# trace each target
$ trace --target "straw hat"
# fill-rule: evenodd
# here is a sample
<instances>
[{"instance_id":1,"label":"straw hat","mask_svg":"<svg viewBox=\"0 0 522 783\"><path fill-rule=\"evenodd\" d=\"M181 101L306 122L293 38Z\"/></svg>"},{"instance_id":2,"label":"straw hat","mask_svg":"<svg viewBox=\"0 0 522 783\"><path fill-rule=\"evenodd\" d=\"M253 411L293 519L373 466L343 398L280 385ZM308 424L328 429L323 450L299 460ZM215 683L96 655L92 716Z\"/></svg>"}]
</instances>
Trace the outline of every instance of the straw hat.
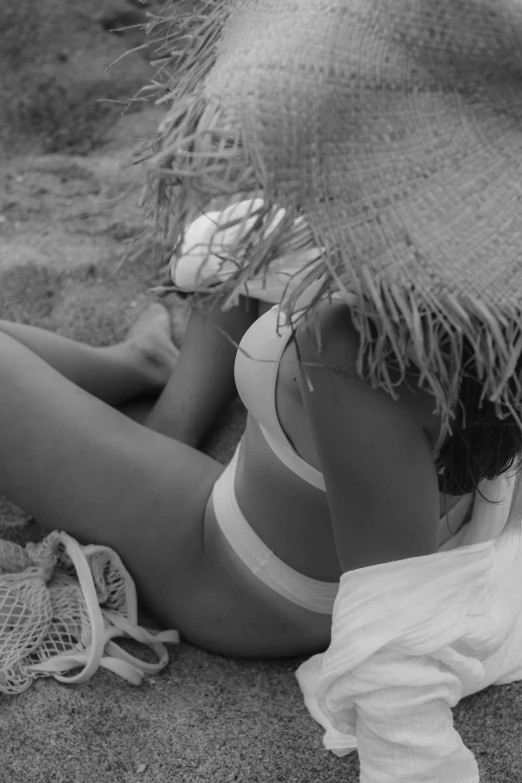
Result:
<instances>
[{"instance_id":1,"label":"straw hat","mask_svg":"<svg viewBox=\"0 0 522 783\"><path fill-rule=\"evenodd\" d=\"M442 412L451 416L458 394L463 334L475 347L476 370L484 379L484 394L498 403L498 412L521 405L522 387L514 372L522 347L522 1L514 0L210 0L198 26L186 23L188 47L176 72L165 25L169 15L150 29L157 46L165 46L157 92L168 108L149 158L149 190L170 242L181 239L184 226L215 197L240 192L265 194L256 223L229 252L239 261L236 277L224 284L229 304L246 281L284 251L320 247L321 255L308 263L306 285L325 275L313 306L332 291L357 293L359 303L351 311L361 335L361 362L373 383L394 392L388 368L406 366L405 355L413 355ZM282 207L286 216L272 232L265 228ZM300 287L285 300L285 309L293 310Z\"/></svg>"}]
</instances>

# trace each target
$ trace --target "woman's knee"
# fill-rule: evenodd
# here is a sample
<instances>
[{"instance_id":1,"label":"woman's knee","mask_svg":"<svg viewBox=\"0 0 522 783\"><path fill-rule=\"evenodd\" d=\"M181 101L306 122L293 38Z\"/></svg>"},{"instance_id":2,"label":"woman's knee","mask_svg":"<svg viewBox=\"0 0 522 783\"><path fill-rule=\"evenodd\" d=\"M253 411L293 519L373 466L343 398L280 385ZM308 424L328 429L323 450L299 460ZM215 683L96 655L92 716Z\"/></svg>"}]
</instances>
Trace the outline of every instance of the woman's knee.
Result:
<instances>
[{"instance_id":1,"label":"woman's knee","mask_svg":"<svg viewBox=\"0 0 522 783\"><path fill-rule=\"evenodd\" d=\"M9 335L0 331L0 383L3 383L11 378L13 374L20 366L20 359L27 350L17 341Z\"/></svg>"}]
</instances>

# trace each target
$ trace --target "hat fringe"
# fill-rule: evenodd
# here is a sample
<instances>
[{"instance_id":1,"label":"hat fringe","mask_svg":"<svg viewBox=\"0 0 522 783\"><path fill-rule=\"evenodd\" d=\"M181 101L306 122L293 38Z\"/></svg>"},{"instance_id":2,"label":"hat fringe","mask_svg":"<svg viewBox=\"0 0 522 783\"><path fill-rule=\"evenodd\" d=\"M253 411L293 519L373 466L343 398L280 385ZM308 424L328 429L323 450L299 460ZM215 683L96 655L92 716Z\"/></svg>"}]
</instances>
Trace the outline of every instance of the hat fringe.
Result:
<instances>
[{"instance_id":1,"label":"hat fringe","mask_svg":"<svg viewBox=\"0 0 522 783\"><path fill-rule=\"evenodd\" d=\"M464 373L472 373L483 382L482 399L494 402L500 419L509 413L522 425L519 411L522 385L515 371L522 353L522 334L520 312L490 305L473 297L434 297L411 280L407 286L382 277L375 279L364 264L354 262L345 248L328 246L326 239L301 219L298 205L280 197L254 145L245 137L233 113L204 92L205 78L218 56L221 32L231 6L227 0L207 0L204 9L187 16L183 24L190 44L181 53L177 50L161 60L160 73L154 84L158 102L171 104L151 148L141 156L149 169L144 201L155 226L162 229L164 249L181 248L185 227L200 214L235 196L253 197L261 192L265 205L242 219L245 223L255 214L257 219L249 231L238 231L239 238L222 259L237 264L237 273L210 289L203 286L197 292L214 295L216 304L226 309L233 306L252 278L269 273L272 262L285 253L321 247L318 257L309 263L297 286L283 298L283 309L288 315L297 313L296 303L310 284L322 278L322 284L302 316L311 318L319 302L339 292L349 298L358 297L358 306L351 306L353 322L362 338L357 369L375 387L383 388L394 397L412 362L421 370L420 384L435 397L435 407L449 428L457 411L460 383ZM149 33L160 27L155 39L167 47L172 23L179 18L178 10L170 3L171 13L149 23ZM464 339L473 347L474 367L462 365L462 350ZM286 210L284 220L275 219L282 206ZM237 220L219 228L223 230L237 224Z\"/></svg>"}]
</instances>

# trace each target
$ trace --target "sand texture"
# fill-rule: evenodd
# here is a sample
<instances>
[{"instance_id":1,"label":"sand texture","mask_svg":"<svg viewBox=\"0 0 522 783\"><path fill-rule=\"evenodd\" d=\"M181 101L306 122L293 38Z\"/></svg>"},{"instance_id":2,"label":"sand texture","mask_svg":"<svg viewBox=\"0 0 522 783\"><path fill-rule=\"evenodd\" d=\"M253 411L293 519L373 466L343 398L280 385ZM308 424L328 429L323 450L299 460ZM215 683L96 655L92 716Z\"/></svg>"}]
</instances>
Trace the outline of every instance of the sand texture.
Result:
<instances>
[{"instance_id":1,"label":"sand texture","mask_svg":"<svg viewBox=\"0 0 522 783\"><path fill-rule=\"evenodd\" d=\"M151 297L147 289L159 281L157 261L143 256L133 263L120 264L142 218L136 206L111 202L138 173L128 162L136 138L148 138L159 116L153 108L120 116L120 108L96 103L104 95L116 99L132 94L151 74L147 61L139 52L107 75L105 68L116 56L140 42L139 32L110 33L111 26L139 21L151 4L119 1L0 0L0 93L5 109L0 136L0 316L56 330L65 335L102 346L120 338ZM171 648L171 661L165 672L136 688L102 670L84 686L68 687L49 679L39 681L21 696L0 699L0 783L271 783L357 783L359 762L354 754L340 761L321 747L322 733L305 710L293 672L300 661L247 662L227 660L184 644ZM478 759L483 783L520 783L522 779L522 684L490 689L463 702L455 711L456 726ZM237 404L218 426L205 449L225 463L241 433L245 411ZM22 541L39 535L25 514L2 499L0 506L1 528L5 536ZM171 300L176 340L182 340L186 306L182 300Z\"/></svg>"}]
</instances>

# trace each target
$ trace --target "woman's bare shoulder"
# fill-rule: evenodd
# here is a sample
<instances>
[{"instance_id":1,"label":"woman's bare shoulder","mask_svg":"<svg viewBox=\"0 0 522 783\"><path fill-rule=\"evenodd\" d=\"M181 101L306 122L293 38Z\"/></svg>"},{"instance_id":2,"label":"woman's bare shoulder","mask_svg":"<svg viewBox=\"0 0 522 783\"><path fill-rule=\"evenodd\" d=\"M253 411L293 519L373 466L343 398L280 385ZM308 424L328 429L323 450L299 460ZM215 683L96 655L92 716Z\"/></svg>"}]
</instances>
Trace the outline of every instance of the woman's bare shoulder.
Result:
<instances>
[{"instance_id":1,"label":"woman's bare shoulder","mask_svg":"<svg viewBox=\"0 0 522 783\"><path fill-rule=\"evenodd\" d=\"M306 365L312 362L357 381L361 388L365 386L374 397L375 390L360 371L358 362L361 340L353 321L350 305L338 300L322 303L318 308L315 321L301 322L298 332L298 341L306 374ZM420 374L412 364L402 381L397 371L397 383L393 399L387 392L381 392L380 399L391 411L395 409L410 416L425 432L432 446L437 442L440 429L440 418L435 412L435 402L431 394L419 385ZM393 377L393 368L389 373Z\"/></svg>"},{"instance_id":2,"label":"woman's bare shoulder","mask_svg":"<svg viewBox=\"0 0 522 783\"><path fill-rule=\"evenodd\" d=\"M323 362L341 369L353 367L357 359L360 345L360 338L352 320L350 307L342 301L334 300L320 303L312 318L300 321L298 331L298 341L306 344L307 353L311 351L317 354Z\"/></svg>"}]
</instances>

